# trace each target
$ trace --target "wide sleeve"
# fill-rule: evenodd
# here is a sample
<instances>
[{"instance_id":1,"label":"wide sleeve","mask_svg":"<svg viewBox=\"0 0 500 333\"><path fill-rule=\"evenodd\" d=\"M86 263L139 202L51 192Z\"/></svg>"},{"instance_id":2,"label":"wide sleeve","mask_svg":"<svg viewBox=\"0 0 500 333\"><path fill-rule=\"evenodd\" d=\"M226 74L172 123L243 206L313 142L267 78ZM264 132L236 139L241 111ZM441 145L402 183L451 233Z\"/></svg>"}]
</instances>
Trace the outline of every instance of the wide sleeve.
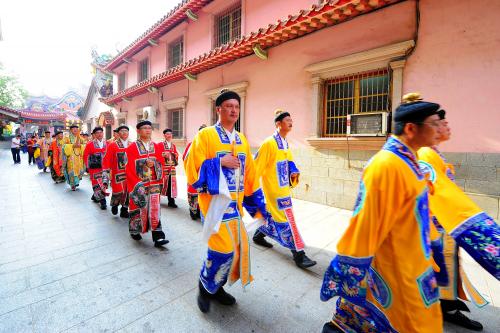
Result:
<instances>
[{"instance_id":1,"label":"wide sleeve","mask_svg":"<svg viewBox=\"0 0 500 333\"><path fill-rule=\"evenodd\" d=\"M394 172L394 168L390 168L379 162L378 165L371 165L365 170L361 180L353 214L349 226L337 245L337 254L331 262L325 273L320 295L322 301L326 301L335 296L340 296L355 304L362 306L365 305L367 284L366 277L374 255L393 227L394 223L397 219L393 207L400 207L403 203L404 197L402 176Z\"/></svg>"},{"instance_id":2,"label":"wide sleeve","mask_svg":"<svg viewBox=\"0 0 500 333\"><path fill-rule=\"evenodd\" d=\"M289 148L287 153L288 161L288 166L289 174L290 188L294 188L298 185L299 181L300 172L294 161L293 156L293 155L290 149Z\"/></svg>"},{"instance_id":3,"label":"wide sleeve","mask_svg":"<svg viewBox=\"0 0 500 333\"><path fill-rule=\"evenodd\" d=\"M267 218L271 215L267 212L265 202L264 195L260 186L260 179L257 173L257 169L256 164L252 155L248 143L247 146L247 156L245 164L245 170L244 181L245 179L243 206L253 218L258 218L262 217Z\"/></svg>"},{"instance_id":4,"label":"wide sleeve","mask_svg":"<svg viewBox=\"0 0 500 333\"><path fill-rule=\"evenodd\" d=\"M83 158L84 163L87 168L88 169L89 169L88 160L89 155L92 154L92 149L91 144L90 142L86 144L84 149Z\"/></svg>"},{"instance_id":5,"label":"wide sleeve","mask_svg":"<svg viewBox=\"0 0 500 333\"><path fill-rule=\"evenodd\" d=\"M144 208L147 204L146 195L146 189L143 182L139 177L136 170L136 162L138 158L138 154L134 144L131 144L126 150L128 161L126 165L126 172L127 188L129 192L129 196L136 206L140 208Z\"/></svg>"},{"instance_id":6,"label":"wide sleeve","mask_svg":"<svg viewBox=\"0 0 500 333\"><path fill-rule=\"evenodd\" d=\"M220 157L208 158L208 140L206 130L201 130L195 137L188 151L184 160L184 166L187 178L187 182L200 193L208 193L212 195L218 195L220 186L220 178L223 177L221 169Z\"/></svg>"},{"instance_id":7,"label":"wide sleeve","mask_svg":"<svg viewBox=\"0 0 500 333\"><path fill-rule=\"evenodd\" d=\"M106 153L104 156L103 161L103 183L109 185L110 181L112 165L114 165L117 145L112 143L112 144L108 145Z\"/></svg>"}]
</instances>

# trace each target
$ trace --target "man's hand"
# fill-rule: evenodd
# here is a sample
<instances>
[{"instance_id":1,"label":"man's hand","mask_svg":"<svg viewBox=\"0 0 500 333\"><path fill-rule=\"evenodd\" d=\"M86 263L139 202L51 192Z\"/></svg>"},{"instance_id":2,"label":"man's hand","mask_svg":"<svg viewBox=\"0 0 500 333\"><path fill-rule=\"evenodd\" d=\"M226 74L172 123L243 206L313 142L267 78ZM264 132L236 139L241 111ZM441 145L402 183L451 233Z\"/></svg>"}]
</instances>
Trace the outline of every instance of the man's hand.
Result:
<instances>
[{"instance_id":1,"label":"man's hand","mask_svg":"<svg viewBox=\"0 0 500 333\"><path fill-rule=\"evenodd\" d=\"M149 158L146 162L147 167L152 168L154 167L154 160L150 159Z\"/></svg>"},{"instance_id":2,"label":"man's hand","mask_svg":"<svg viewBox=\"0 0 500 333\"><path fill-rule=\"evenodd\" d=\"M236 169L240 167L240 162L238 158L229 154L226 155L220 159L221 163L221 165L227 168L232 169Z\"/></svg>"}]
</instances>

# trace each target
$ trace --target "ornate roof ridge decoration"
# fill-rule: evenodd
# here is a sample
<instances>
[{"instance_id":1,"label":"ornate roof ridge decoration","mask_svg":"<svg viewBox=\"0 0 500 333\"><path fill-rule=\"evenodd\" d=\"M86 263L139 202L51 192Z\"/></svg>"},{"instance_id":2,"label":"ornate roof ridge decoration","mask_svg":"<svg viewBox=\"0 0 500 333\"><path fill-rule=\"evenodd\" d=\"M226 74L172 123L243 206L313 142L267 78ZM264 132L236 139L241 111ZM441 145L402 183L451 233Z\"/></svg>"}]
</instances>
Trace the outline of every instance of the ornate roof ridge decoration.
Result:
<instances>
[{"instance_id":1,"label":"ornate roof ridge decoration","mask_svg":"<svg viewBox=\"0 0 500 333\"><path fill-rule=\"evenodd\" d=\"M366 13L403 1L404 0L330 0L318 5L312 5L310 9L301 11L296 15L289 15L287 19L276 22L231 42L209 51L168 70L152 77L102 100L106 104L110 105L120 101L124 98L129 98L140 95L146 92L148 87L161 87L185 79L184 74L188 73L194 75L246 56L254 54L253 47L258 43L263 50L276 46L293 39L301 37L315 31L341 23Z\"/></svg>"},{"instance_id":2,"label":"ornate roof ridge decoration","mask_svg":"<svg viewBox=\"0 0 500 333\"><path fill-rule=\"evenodd\" d=\"M129 58L147 46L150 45L149 40L156 40L170 30L186 19L187 17L186 11L190 10L192 14L195 13L213 0L183 0L163 17L154 24L133 42L126 47L121 51L104 66L99 66L100 69L104 71L110 71L117 67L122 63L124 58Z\"/></svg>"}]
</instances>

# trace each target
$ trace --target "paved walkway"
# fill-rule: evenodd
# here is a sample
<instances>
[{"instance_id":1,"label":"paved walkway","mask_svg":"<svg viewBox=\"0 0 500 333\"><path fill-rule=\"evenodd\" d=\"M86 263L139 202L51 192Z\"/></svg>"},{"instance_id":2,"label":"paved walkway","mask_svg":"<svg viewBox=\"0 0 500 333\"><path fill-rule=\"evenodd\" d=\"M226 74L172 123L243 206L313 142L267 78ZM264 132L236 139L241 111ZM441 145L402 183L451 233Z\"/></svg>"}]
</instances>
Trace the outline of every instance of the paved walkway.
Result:
<instances>
[{"instance_id":1,"label":"paved walkway","mask_svg":"<svg viewBox=\"0 0 500 333\"><path fill-rule=\"evenodd\" d=\"M13 166L9 150L0 150L0 254L0 332L273 332L320 332L323 323L330 318L334 302L323 303L319 299L319 289L323 272L334 254L335 245L346 226L351 212L303 201L295 200L297 220L308 247L307 253L320 263L309 271L300 270L293 263L289 252L278 247L267 250L252 246L252 270L255 280L244 292L239 283L228 289L238 300L237 306L228 308L214 304L209 315L200 314L196 304L197 279L206 247L201 241L201 225L189 218L184 192L178 200L179 209L168 209L163 202L162 214L167 236L171 242L162 250L154 248L148 234L140 243L129 239L126 220L112 216L109 210L103 211L90 201L91 192L88 179L83 180L81 188L76 192L71 192L66 184L54 185L49 174L40 173L34 166L27 166L26 155L22 155L22 164ZM491 300L493 305L481 310L471 308L473 317L483 322L486 332L497 332L500 324L500 284L485 274L483 270L467 260L467 268L483 293ZM450 326L446 326L446 332L465 332Z\"/></svg>"}]
</instances>

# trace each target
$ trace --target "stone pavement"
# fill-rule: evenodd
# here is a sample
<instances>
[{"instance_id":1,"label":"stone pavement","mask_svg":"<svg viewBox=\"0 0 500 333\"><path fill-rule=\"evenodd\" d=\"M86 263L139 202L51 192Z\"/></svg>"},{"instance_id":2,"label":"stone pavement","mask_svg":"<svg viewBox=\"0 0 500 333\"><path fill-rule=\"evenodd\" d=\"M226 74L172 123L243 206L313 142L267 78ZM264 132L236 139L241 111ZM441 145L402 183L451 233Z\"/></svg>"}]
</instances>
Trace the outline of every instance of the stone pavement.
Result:
<instances>
[{"instance_id":1,"label":"stone pavement","mask_svg":"<svg viewBox=\"0 0 500 333\"><path fill-rule=\"evenodd\" d=\"M79 191L71 192L66 184L54 185L49 174L40 173L34 166L27 166L27 155L22 155L22 165L13 166L9 150L0 150L0 281L0 332L264 332L320 332L324 322L330 318L334 302L323 303L319 299L319 290L323 273L334 253L336 243L347 225L351 212L317 204L296 200L296 218L308 247L307 253L319 263L309 271L300 270L293 263L289 252L277 246L273 249L251 248L252 272L255 280L244 292L238 283L227 289L237 298L237 306L227 308L214 303L208 316L200 313L196 306L197 279L206 247L201 241L201 222L191 221L188 213L184 186L180 186L179 209L168 209L164 201L162 208L163 223L170 243L163 250L154 248L148 234L139 243L129 239L126 220L112 216L109 210L103 211L90 201L91 192L89 180L84 178ZM481 310L471 307L473 317L485 325L485 332L497 332L500 325L500 284L466 257L466 268L477 285L493 305ZM445 332L466 332L447 325Z\"/></svg>"}]
</instances>

